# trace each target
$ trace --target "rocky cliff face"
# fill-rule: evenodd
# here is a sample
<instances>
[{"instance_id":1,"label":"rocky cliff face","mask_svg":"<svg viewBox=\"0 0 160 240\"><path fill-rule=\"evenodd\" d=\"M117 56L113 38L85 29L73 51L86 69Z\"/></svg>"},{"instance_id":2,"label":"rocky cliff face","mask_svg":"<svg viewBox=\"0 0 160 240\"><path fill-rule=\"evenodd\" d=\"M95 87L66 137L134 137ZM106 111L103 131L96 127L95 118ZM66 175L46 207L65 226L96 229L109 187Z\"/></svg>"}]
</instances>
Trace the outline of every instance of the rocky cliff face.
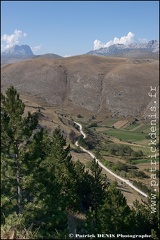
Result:
<instances>
[{"instance_id":1,"label":"rocky cliff face","mask_svg":"<svg viewBox=\"0 0 160 240\"><path fill-rule=\"evenodd\" d=\"M6 89L10 85L14 85L19 92L29 94L40 99L45 103L50 105L62 107L78 113L79 109L82 109L93 112L93 114L115 115L127 117L130 116L143 116L144 113L151 100L148 94L150 86L157 87L158 85L158 79L159 65L157 60L135 60L119 58L84 55L73 57L53 60L51 59L32 59L22 62L9 65L3 66L1 75L2 83L2 89Z\"/></svg>"}]
</instances>

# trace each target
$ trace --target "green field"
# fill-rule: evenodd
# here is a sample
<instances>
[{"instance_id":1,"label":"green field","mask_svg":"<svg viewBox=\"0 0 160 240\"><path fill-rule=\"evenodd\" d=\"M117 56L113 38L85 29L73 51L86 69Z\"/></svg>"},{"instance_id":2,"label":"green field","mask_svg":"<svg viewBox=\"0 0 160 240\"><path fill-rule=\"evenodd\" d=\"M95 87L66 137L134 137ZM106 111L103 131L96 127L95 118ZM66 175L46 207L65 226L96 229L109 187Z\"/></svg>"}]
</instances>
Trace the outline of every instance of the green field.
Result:
<instances>
[{"instance_id":1,"label":"green field","mask_svg":"<svg viewBox=\"0 0 160 240\"><path fill-rule=\"evenodd\" d=\"M121 141L125 141L128 142L126 141L136 142L141 141L145 139L145 134L141 133L133 132L125 130L117 129L107 129L109 130L105 130L104 132L106 135L114 137L123 140Z\"/></svg>"},{"instance_id":2,"label":"green field","mask_svg":"<svg viewBox=\"0 0 160 240\"><path fill-rule=\"evenodd\" d=\"M150 163L151 161L151 159L138 159L136 160L136 159L131 161L133 162L131 163L135 164L146 163ZM159 162L159 159L157 157L156 162Z\"/></svg>"},{"instance_id":3,"label":"green field","mask_svg":"<svg viewBox=\"0 0 160 240\"><path fill-rule=\"evenodd\" d=\"M141 146L143 147L137 146L133 146L132 144L131 148L135 151L142 150L144 154L145 155L149 155L151 152L149 147L147 146L145 147Z\"/></svg>"},{"instance_id":4,"label":"green field","mask_svg":"<svg viewBox=\"0 0 160 240\"><path fill-rule=\"evenodd\" d=\"M135 130L133 129L137 127L141 124L135 123L131 125L130 125L126 128L124 129L129 130Z\"/></svg>"},{"instance_id":5,"label":"green field","mask_svg":"<svg viewBox=\"0 0 160 240\"><path fill-rule=\"evenodd\" d=\"M110 127L118 121L118 119L109 119L111 118L107 119L104 123L103 121L102 126L108 127L106 126Z\"/></svg>"},{"instance_id":6,"label":"green field","mask_svg":"<svg viewBox=\"0 0 160 240\"><path fill-rule=\"evenodd\" d=\"M151 150L150 149L149 145L150 139L147 139L146 137L150 131L150 127L151 127L149 123L141 122L137 122L131 125L126 128L116 129L118 128L109 127L110 124L110 126L118 120L116 119L106 119L105 121L100 124L99 123L97 127L93 127L94 131L96 128L96 132L102 134L104 134L109 137L113 137L120 140L122 144L126 144L124 143L130 144L130 146L133 150L137 152L140 150L142 151L144 156L148 156L149 155ZM158 125L157 127L157 137L158 135ZM103 154L106 155L106 153L101 153L103 156ZM142 159L139 161L143 162ZM158 137L157 139L157 144L158 142ZM114 141L112 138L111 140L114 142ZM113 144L116 144L116 140L115 143ZM108 143L109 142L105 143L108 144ZM147 160L143 161L146 162L146 161Z\"/></svg>"},{"instance_id":7,"label":"green field","mask_svg":"<svg viewBox=\"0 0 160 240\"><path fill-rule=\"evenodd\" d=\"M151 127L150 124L142 124L140 127L140 124L136 123L134 124L133 124L127 127L126 130L130 130L134 132L134 131L138 133L142 133L142 132L146 134L146 135L151 132L150 127ZM156 132L158 135L159 130L159 126L156 126Z\"/></svg>"}]
</instances>

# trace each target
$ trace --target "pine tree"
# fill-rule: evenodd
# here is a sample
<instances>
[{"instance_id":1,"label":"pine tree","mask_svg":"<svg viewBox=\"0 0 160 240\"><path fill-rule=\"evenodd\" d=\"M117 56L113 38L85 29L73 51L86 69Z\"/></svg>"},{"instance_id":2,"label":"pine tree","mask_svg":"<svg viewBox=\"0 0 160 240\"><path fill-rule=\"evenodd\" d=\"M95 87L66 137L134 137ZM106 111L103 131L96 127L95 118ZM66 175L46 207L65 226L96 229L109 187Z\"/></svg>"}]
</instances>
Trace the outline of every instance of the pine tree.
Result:
<instances>
[{"instance_id":1,"label":"pine tree","mask_svg":"<svg viewBox=\"0 0 160 240\"><path fill-rule=\"evenodd\" d=\"M150 196L147 200L148 201L143 201L141 204L137 199L134 203L133 211L135 215L136 224L135 227L135 231L138 233L143 234L147 233L145 234L151 235L152 232L154 236L153 240L154 238L155 240L157 235L157 239L160 234L159 217L159 197L157 193L156 197L156 201L155 208L157 210L153 213L151 209L152 203L151 204L151 200Z\"/></svg>"},{"instance_id":2,"label":"pine tree","mask_svg":"<svg viewBox=\"0 0 160 240\"><path fill-rule=\"evenodd\" d=\"M67 165L70 161L70 157L66 158L70 148L66 148L64 151L61 151L66 141L59 135L54 135L55 139L54 144L52 144L46 132L38 128L38 119L37 114L32 114L24 115L25 106L14 88L10 87L6 92L6 95L1 95L1 125L2 129L1 140L1 153L2 165L1 170L2 182L1 186L2 200L1 209L2 207L2 217L1 222L4 229L10 229L15 228L17 232L22 232L32 226L33 231L39 229L37 234L38 238L52 238L62 238L67 231L67 219L65 195L62 191L62 185L58 178L55 161L52 165L51 152L51 146L54 146L54 151L61 160L68 159ZM58 169L61 169L60 164ZM5 225L10 223L10 226Z\"/></svg>"},{"instance_id":3,"label":"pine tree","mask_svg":"<svg viewBox=\"0 0 160 240\"><path fill-rule=\"evenodd\" d=\"M47 239L54 239L52 238L59 239L63 238L68 233L67 226L68 228L67 209L67 200L68 200L64 191L64 184L62 180L63 179L59 179L60 173L57 171L60 171L64 168L61 166L61 162L57 162L61 159L62 163L65 156L63 152L63 147L65 143L65 140L62 135L59 134L59 131L56 129L52 137L46 135L44 142L44 149L46 156L44 161L42 161L39 167L41 174L38 175L36 181L39 182L40 188L36 201L38 209L37 211L36 222L37 226L41 226L39 231L41 236Z\"/></svg>"},{"instance_id":4,"label":"pine tree","mask_svg":"<svg viewBox=\"0 0 160 240\"><path fill-rule=\"evenodd\" d=\"M91 174L93 178L93 181L91 181L92 197L91 195L92 200L92 204L91 206L94 211L97 212L97 209L100 204L101 204L105 196L105 193L109 182L108 181L106 176L104 175L102 175L102 169L99 165L97 161L94 159L93 158L92 163L90 169L91 170Z\"/></svg>"},{"instance_id":5,"label":"pine tree","mask_svg":"<svg viewBox=\"0 0 160 240\"><path fill-rule=\"evenodd\" d=\"M1 94L1 126L2 130L1 135L1 155L2 165L1 169L2 181L1 187L2 197L2 213L4 217L2 219L2 223L10 216L14 214L20 218L25 222L25 212L27 212L30 207L31 201L28 199L31 198L34 191L33 187L34 185L34 175L38 167L39 161L41 161L40 152L37 152L37 148L38 144L41 140L43 135L42 131L37 129L38 119L36 114L28 114L25 118L24 111L25 107L16 90L12 86L6 91L6 95ZM24 216L22 219L22 215Z\"/></svg>"},{"instance_id":6,"label":"pine tree","mask_svg":"<svg viewBox=\"0 0 160 240\"><path fill-rule=\"evenodd\" d=\"M89 231L91 232L89 233L97 233L102 231L99 231L99 221L98 214L99 208L102 204L105 198L107 189L109 185L109 183L106 177L107 176L102 175L102 169L99 165L97 161L94 159L93 158L92 163L90 168L91 172L90 186L91 192L89 196L90 203L89 205L89 209L87 212L87 218L85 224L85 228L86 232Z\"/></svg>"},{"instance_id":7,"label":"pine tree","mask_svg":"<svg viewBox=\"0 0 160 240\"><path fill-rule=\"evenodd\" d=\"M131 210L127 204L126 200L122 193L116 188L116 184L115 183L111 183L109 187L102 205L100 207L99 205L98 214L98 227L101 232L106 231L110 233L121 233L126 234L130 233L135 233L133 229L134 223L135 223L132 211Z\"/></svg>"},{"instance_id":8,"label":"pine tree","mask_svg":"<svg viewBox=\"0 0 160 240\"><path fill-rule=\"evenodd\" d=\"M77 199L77 205L79 206L78 210L84 212L86 212L92 204L92 186L91 182L93 182L94 181L93 176L89 173L88 169L86 172L85 167L85 165L83 164L78 160L75 164L75 177L76 181L75 183L75 187L74 187Z\"/></svg>"},{"instance_id":9,"label":"pine tree","mask_svg":"<svg viewBox=\"0 0 160 240\"><path fill-rule=\"evenodd\" d=\"M60 129L58 128L56 129L55 129L50 140L49 154L47 159L48 159L46 163L46 168L47 166L51 169L53 167L55 172L55 176L59 185L61 186L61 193L64 197L66 200L67 205L68 203L68 208L74 208L74 204L76 204L75 199L74 186L76 181L75 176L75 172L74 165L72 161L72 157L70 154L70 146L66 146L66 140L63 136Z\"/></svg>"}]
</instances>

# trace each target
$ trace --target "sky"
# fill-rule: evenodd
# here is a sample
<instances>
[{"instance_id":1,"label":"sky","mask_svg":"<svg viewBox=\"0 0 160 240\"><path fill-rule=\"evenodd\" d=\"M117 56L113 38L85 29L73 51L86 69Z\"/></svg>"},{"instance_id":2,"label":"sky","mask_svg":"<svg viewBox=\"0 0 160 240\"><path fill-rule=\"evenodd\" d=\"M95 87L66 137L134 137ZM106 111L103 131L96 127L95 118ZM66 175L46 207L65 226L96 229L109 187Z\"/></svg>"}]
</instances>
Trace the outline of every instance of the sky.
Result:
<instances>
[{"instance_id":1,"label":"sky","mask_svg":"<svg viewBox=\"0 0 160 240\"><path fill-rule=\"evenodd\" d=\"M1 51L4 51L16 44L20 45L25 44L30 46L34 54L38 55L39 54L52 53L67 57L70 56L84 54L92 50L112 45L116 43L129 44L135 42L147 42L150 40L158 40L159 34L159 1L1 1Z\"/></svg>"}]
</instances>

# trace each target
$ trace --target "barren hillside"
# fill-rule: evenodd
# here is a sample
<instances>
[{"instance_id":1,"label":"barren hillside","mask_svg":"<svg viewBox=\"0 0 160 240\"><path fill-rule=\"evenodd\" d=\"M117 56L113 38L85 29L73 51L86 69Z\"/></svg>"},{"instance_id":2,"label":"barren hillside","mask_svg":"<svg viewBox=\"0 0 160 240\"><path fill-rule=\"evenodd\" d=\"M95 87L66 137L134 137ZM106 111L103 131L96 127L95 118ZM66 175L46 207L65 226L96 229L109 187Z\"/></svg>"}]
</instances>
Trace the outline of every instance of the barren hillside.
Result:
<instances>
[{"instance_id":1,"label":"barren hillside","mask_svg":"<svg viewBox=\"0 0 160 240\"><path fill-rule=\"evenodd\" d=\"M57 59L43 59L39 58L31 59L13 64L2 66L1 81L2 91L6 89L10 84L16 87L18 91L26 95L28 94L36 100L48 105L56 106L60 106L69 111L79 113L82 111L88 111L94 114L126 116L143 116L152 99L147 95L151 86L158 87L158 81L159 61L148 59L131 59L107 57L90 55L81 55L73 57Z\"/></svg>"}]
</instances>

